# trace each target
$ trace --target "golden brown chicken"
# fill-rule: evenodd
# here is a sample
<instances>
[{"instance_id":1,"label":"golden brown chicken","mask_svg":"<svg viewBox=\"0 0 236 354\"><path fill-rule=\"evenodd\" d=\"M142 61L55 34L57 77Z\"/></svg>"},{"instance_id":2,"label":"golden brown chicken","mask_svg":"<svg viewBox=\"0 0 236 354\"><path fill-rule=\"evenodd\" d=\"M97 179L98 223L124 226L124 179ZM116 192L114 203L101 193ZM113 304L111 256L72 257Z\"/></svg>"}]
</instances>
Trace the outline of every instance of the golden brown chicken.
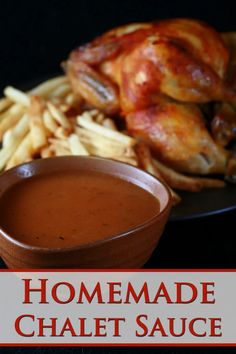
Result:
<instances>
[{"instance_id":1,"label":"golden brown chicken","mask_svg":"<svg viewBox=\"0 0 236 354\"><path fill-rule=\"evenodd\" d=\"M148 142L160 159L177 170L189 173L205 174L214 173L225 173L228 159L228 153L218 142L214 141L206 126L199 104L215 101L236 102L235 91L225 78L229 61L229 52L220 34L204 23L195 20L185 19L175 19L146 24L132 24L115 29L99 37L92 42L73 51L66 64L66 70L74 91L81 95L87 102L109 114L119 114L125 117L128 129L132 134L141 138Z\"/></svg>"}]
</instances>

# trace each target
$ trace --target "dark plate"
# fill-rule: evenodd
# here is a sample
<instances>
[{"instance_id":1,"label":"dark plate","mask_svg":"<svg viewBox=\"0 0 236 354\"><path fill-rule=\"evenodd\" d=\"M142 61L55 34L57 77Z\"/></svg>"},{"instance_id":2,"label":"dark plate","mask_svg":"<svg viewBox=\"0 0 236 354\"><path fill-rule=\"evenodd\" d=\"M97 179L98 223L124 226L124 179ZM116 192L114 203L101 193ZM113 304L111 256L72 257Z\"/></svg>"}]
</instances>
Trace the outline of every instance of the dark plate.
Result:
<instances>
[{"instance_id":1,"label":"dark plate","mask_svg":"<svg viewBox=\"0 0 236 354\"><path fill-rule=\"evenodd\" d=\"M236 209L236 185L231 185L226 186L225 188L215 189L206 189L201 191L197 193L183 192L179 192L180 197L181 195L182 201L178 205L173 208L170 218L170 221L178 221L191 219L208 216L212 215L226 212L230 210Z\"/></svg>"}]
</instances>

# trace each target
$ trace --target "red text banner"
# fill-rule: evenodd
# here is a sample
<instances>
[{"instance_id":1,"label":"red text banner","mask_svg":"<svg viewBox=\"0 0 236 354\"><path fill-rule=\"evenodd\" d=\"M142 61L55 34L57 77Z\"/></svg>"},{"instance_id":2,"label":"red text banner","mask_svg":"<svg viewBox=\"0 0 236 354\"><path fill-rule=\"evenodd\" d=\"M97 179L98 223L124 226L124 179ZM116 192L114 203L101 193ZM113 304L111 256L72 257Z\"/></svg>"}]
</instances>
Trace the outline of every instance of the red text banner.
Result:
<instances>
[{"instance_id":1,"label":"red text banner","mask_svg":"<svg viewBox=\"0 0 236 354\"><path fill-rule=\"evenodd\" d=\"M236 271L168 271L164 270L140 271L67 271L34 271L0 272L1 291L0 296L0 345L132 345L236 345Z\"/></svg>"}]
</instances>

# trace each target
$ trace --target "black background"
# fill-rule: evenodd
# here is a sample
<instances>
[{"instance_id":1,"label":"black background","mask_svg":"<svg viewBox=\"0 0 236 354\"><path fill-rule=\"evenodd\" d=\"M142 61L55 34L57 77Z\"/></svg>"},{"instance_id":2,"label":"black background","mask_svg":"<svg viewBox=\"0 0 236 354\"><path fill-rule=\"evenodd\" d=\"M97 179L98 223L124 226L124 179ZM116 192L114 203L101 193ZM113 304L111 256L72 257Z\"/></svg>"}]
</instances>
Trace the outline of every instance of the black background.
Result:
<instances>
[{"instance_id":1,"label":"black background","mask_svg":"<svg viewBox=\"0 0 236 354\"><path fill-rule=\"evenodd\" d=\"M204 0L190 1L147 0L125 1L102 0L98 1L82 0L15 1L9 0L0 2L0 83L1 89L8 84L19 85L52 75L60 70L60 63L74 47L91 39L95 36L112 27L134 21L145 21L171 17L192 17L201 19L206 21L221 31L236 30L236 1L210 1ZM236 211L224 215L191 221L169 223L160 243L153 256L146 266L152 268L236 268L236 256L235 227ZM72 353L76 352L87 354L100 353L105 354L112 353L162 353L166 354L187 353L215 353L236 352L235 348L90 348L25 348L24 351L31 353ZM21 353L24 349L16 348L0 348L0 352L13 353Z\"/></svg>"},{"instance_id":2,"label":"black background","mask_svg":"<svg viewBox=\"0 0 236 354\"><path fill-rule=\"evenodd\" d=\"M70 50L82 43L90 40L95 36L112 27L134 21L146 21L171 17L194 17L207 21L219 30L231 30L235 28L236 5L234 1L223 0L219 1L199 0L138 0L134 1L126 0L117 1L113 0L57 0L25 1L1 0L0 4L0 61L1 83L2 87L8 83L19 83L23 81L28 81L35 77L39 77L56 72L59 68L59 63L66 58Z\"/></svg>"}]
</instances>

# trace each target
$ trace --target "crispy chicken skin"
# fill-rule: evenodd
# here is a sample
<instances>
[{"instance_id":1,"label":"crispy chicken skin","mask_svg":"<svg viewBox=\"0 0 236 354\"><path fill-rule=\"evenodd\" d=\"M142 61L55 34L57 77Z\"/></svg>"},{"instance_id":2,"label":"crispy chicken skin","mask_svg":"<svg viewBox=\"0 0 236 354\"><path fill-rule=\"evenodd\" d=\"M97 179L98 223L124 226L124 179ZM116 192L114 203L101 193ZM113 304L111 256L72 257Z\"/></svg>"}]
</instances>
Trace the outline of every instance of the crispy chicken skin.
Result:
<instances>
[{"instance_id":1,"label":"crispy chicken skin","mask_svg":"<svg viewBox=\"0 0 236 354\"><path fill-rule=\"evenodd\" d=\"M162 160L175 169L181 171L186 171L186 163L191 173L199 173L199 166L202 174L215 173L224 173L226 167L227 153L220 146L216 145L205 127L200 111L195 105L189 104L184 105L170 102L158 106L154 106L142 111L131 113L127 115L127 125L133 135L139 136L150 143L158 158Z\"/></svg>"},{"instance_id":2,"label":"crispy chicken skin","mask_svg":"<svg viewBox=\"0 0 236 354\"><path fill-rule=\"evenodd\" d=\"M220 34L206 24L199 21L187 19L173 19L152 23L142 23L123 26L108 32L86 45L73 50L67 62L66 70L72 84L74 91L83 96L87 102L109 114L118 113L125 117L129 131L134 135L143 139L150 144L161 160L180 171L199 174L218 173L225 173L229 153L214 141L206 127L198 104L214 101L235 101L235 92L225 78L229 60L229 52Z\"/></svg>"}]
</instances>

